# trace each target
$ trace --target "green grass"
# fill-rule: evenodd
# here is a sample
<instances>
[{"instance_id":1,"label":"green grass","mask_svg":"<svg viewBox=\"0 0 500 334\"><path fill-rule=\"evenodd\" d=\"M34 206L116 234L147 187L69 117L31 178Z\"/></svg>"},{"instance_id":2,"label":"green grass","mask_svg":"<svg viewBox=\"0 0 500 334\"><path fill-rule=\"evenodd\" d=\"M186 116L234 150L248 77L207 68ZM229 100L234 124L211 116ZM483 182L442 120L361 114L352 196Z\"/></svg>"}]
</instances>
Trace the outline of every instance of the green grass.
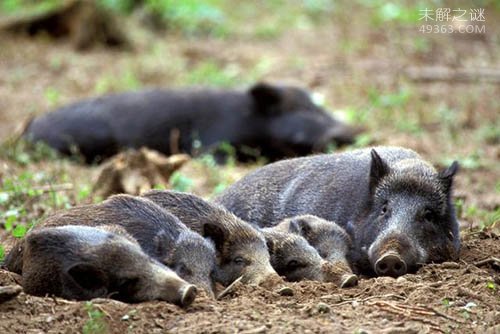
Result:
<instances>
[{"instance_id":1,"label":"green grass","mask_svg":"<svg viewBox=\"0 0 500 334\"><path fill-rule=\"evenodd\" d=\"M0 145L0 157L14 162L20 165L25 166L37 162L47 160L55 160L60 158L59 153L47 145L41 142L34 143L21 139L12 138Z\"/></svg>"},{"instance_id":2,"label":"green grass","mask_svg":"<svg viewBox=\"0 0 500 334\"><path fill-rule=\"evenodd\" d=\"M108 329L107 325L105 321L105 317L104 313L93 305L92 302L85 302L85 308L88 318L84 325L82 329L82 334L101 334L108 333Z\"/></svg>"},{"instance_id":3,"label":"green grass","mask_svg":"<svg viewBox=\"0 0 500 334\"><path fill-rule=\"evenodd\" d=\"M136 74L132 68L128 68L123 71L117 76L112 75L108 74L101 76L97 81L95 85L94 90L96 94L100 95L111 92L116 92L137 90L143 86L141 81Z\"/></svg>"}]
</instances>

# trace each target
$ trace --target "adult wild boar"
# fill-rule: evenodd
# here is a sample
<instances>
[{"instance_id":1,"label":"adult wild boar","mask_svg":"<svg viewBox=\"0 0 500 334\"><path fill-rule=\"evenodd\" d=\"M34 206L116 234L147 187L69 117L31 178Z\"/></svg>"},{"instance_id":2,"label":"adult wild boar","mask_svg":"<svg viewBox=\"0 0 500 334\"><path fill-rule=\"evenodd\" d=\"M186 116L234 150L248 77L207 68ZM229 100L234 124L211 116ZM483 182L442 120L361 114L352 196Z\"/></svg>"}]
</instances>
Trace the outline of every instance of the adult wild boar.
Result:
<instances>
[{"instance_id":1,"label":"adult wild boar","mask_svg":"<svg viewBox=\"0 0 500 334\"><path fill-rule=\"evenodd\" d=\"M260 221L277 222L287 217L304 214L312 214L337 223L349 231L354 242L353 250L347 256L357 272L380 275L399 276L414 270L423 263L458 259L460 245L459 228L451 200L453 177L458 169L458 163L454 162L447 168L438 172L413 151L398 147L375 147L336 154L322 155L286 160L265 166L251 173L227 189L216 201L244 220L255 223Z\"/></svg>"},{"instance_id":2,"label":"adult wild boar","mask_svg":"<svg viewBox=\"0 0 500 334\"><path fill-rule=\"evenodd\" d=\"M125 148L139 148L144 146L161 152L167 155L181 152L194 154L208 150L214 150L223 141L236 147L237 157L243 159L250 158L249 154L265 156L272 160L322 151L331 143L343 144L352 142L357 130L332 118L327 112L313 103L306 91L297 87L281 86L259 83L246 91L218 90L150 90L115 94L77 102L34 118L27 127L24 136L35 141L42 141L66 155L78 151L90 162L108 157Z\"/></svg>"},{"instance_id":3,"label":"adult wild boar","mask_svg":"<svg viewBox=\"0 0 500 334\"><path fill-rule=\"evenodd\" d=\"M211 238L214 242L217 254L218 268L215 278L225 286L242 276L243 283L258 284L268 280L274 281L279 277L271 265L265 237L259 231L218 205L210 203L197 196L191 194L172 191L165 191L153 190L142 195L175 215L188 227L206 237Z\"/></svg>"},{"instance_id":4,"label":"adult wild boar","mask_svg":"<svg viewBox=\"0 0 500 334\"><path fill-rule=\"evenodd\" d=\"M192 303L196 295L196 288L179 277L171 270L145 254L137 243L123 231L119 235L103 229L85 226L67 225L68 226L43 228L30 232L21 242L22 253L16 248L7 256L6 263L7 268L22 275L22 284L24 291L30 294L42 296L49 294L69 299L84 300L101 297L108 297L127 302L137 302L153 300L162 300L186 306Z\"/></svg>"},{"instance_id":5,"label":"adult wild boar","mask_svg":"<svg viewBox=\"0 0 500 334\"><path fill-rule=\"evenodd\" d=\"M186 227L178 218L147 199L128 195L115 195L98 204L77 206L66 210L62 210L50 215L46 219L36 226L36 228L70 225L99 226L111 226L118 225L139 244L145 253L171 268L183 279L205 290L211 295L213 294L216 265L215 249L213 243Z\"/></svg>"}]
</instances>

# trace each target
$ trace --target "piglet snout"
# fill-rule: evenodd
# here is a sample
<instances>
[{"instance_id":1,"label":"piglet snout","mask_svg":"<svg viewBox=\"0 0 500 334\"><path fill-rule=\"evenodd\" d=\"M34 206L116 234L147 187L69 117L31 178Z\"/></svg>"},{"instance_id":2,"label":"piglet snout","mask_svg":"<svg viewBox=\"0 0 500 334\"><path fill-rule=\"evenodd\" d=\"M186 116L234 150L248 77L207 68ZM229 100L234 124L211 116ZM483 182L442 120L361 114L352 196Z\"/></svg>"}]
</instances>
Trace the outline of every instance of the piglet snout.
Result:
<instances>
[{"instance_id":1,"label":"piglet snout","mask_svg":"<svg viewBox=\"0 0 500 334\"><path fill-rule=\"evenodd\" d=\"M375 271L378 276L388 276L397 277L406 274L407 270L407 265L405 261L401 257L398 253L394 252L387 252L380 257L375 263Z\"/></svg>"},{"instance_id":2,"label":"piglet snout","mask_svg":"<svg viewBox=\"0 0 500 334\"><path fill-rule=\"evenodd\" d=\"M183 287L180 292L181 295L180 304L181 307L186 307L192 304L196 297L197 293L197 288L193 285L188 285L184 287Z\"/></svg>"}]
</instances>

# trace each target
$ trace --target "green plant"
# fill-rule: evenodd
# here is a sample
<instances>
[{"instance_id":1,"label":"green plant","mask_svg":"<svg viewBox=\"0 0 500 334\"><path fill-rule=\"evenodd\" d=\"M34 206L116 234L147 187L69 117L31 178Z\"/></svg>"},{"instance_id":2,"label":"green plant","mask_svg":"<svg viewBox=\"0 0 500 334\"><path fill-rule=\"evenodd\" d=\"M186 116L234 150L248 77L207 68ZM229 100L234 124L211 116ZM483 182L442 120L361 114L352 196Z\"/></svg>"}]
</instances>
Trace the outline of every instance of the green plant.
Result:
<instances>
[{"instance_id":1,"label":"green plant","mask_svg":"<svg viewBox=\"0 0 500 334\"><path fill-rule=\"evenodd\" d=\"M489 281L486 286L487 288L493 291L496 291L497 287L495 283L491 281Z\"/></svg>"},{"instance_id":2,"label":"green plant","mask_svg":"<svg viewBox=\"0 0 500 334\"><path fill-rule=\"evenodd\" d=\"M171 176L169 180L169 182L174 190L175 190L183 192L189 191L192 187L194 183L194 181L190 178L178 171L175 171Z\"/></svg>"},{"instance_id":3,"label":"green plant","mask_svg":"<svg viewBox=\"0 0 500 334\"><path fill-rule=\"evenodd\" d=\"M60 157L57 151L56 151L47 145L41 142L34 143L23 139L13 139L2 144L0 148L0 157L8 159L24 166L36 162L44 160L54 160Z\"/></svg>"},{"instance_id":4,"label":"green plant","mask_svg":"<svg viewBox=\"0 0 500 334\"><path fill-rule=\"evenodd\" d=\"M52 87L48 87L45 91L44 93L45 97L49 104L49 106L53 107L57 105L60 99L60 93L56 88Z\"/></svg>"},{"instance_id":5,"label":"green plant","mask_svg":"<svg viewBox=\"0 0 500 334\"><path fill-rule=\"evenodd\" d=\"M4 260L5 256L5 249L3 245L1 243L0 245L0 262L2 262Z\"/></svg>"},{"instance_id":6,"label":"green plant","mask_svg":"<svg viewBox=\"0 0 500 334\"><path fill-rule=\"evenodd\" d=\"M89 318L85 323L82 330L83 334L100 334L108 332L107 325L104 318L104 313L93 305L91 301L87 301L84 306L87 314Z\"/></svg>"},{"instance_id":7,"label":"green plant","mask_svg":"<svg viewBox=\"0 0 500 334\"><path fill-rule=\"evenodd\" d=\"M2 0L0 3L0 11L5 13L12 14L16 14L22 12L28 12L33 13L44 12L48 11L57 6L61 4L63 0L43 0L39 1L29 0Z\"/></svg>"},{"instance_id":8,"label":"green plant","mask_svg":"<svg viewBox=\"0 0 500 334\"><path fill-rule=\"evenodd\" d=\"M203 33L223 35L226 30L224 25L226 18L221 6L222 2L219 0L185 0L181 1L171 0L146 0L144 6L146 10L160 18L167 27L167 28L177 30L187 34L196 34Z\"/></svg>"},{"instance_id":9,"label":"green plant","mask_svg":"<svg viewBox=\"0 0 500 334\"><path fill-rule=\"evenodd\" d=\"M97 94L101 94L108 93L114 91L120 91L135 90L142 87L142 83L135 73L134 69L128 68L123 71L117 76L110 75L106 75L98 79L95 85L94 89Z\"/></svg>"},{"instance_id":10,"label":"green plant","mask_svg":"<svg viewBox=\"0 0 500 334\"><path fill-rule=\"evenodd\" d=\"M201 63L194 67L192 70L188 72L184 81L188 84L201 85L211 85L215 86L226 87L233 86L239 79L239 75L242 70L235 65L223 67L212 61L208 60Z\"/></svg>"}]
</instances>

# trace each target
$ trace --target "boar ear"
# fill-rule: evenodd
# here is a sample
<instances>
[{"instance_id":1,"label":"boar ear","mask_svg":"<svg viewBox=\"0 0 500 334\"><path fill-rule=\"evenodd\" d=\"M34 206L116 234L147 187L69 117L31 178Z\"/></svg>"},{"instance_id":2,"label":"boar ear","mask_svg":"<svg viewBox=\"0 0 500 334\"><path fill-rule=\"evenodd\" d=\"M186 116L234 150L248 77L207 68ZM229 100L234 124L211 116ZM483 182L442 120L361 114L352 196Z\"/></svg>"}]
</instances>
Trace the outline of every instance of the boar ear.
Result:
<instances>
[{"instance_id":1,"label":"boar ear","mask_svg":"<svg viewBox=\"0 0 500 334\"><path fill-rule=\"evenodd\" d=\"M273 254L275 249L274 247L275 245L274 246L274 241L270 238L266 238L266 243L268 250L269 254L271 255Z\"/></svg>"},{"instance_id":2,"label":"boar ear","mask_svg":"<svg viewBox=\"0 0 500 334\"><path fill-rule=\"evenodd\" d=\"M70 276L78 285L86 290L89 290L93 292L92 295L96 295L103 296L107 293L107 278L105 273L100 269L91 264L87 263L77 263L69 268L67 272Z\"/></svg>"},{"instance_id":3,"label":"boar ear","mask_svg":"<svg viewBox=\"0 0 500 334\"><path fill-rule=\"evenodd\" d=\"M256 111L260 113L268 114L272 112L274 106L275 106L281 101L282 95L281 90L277 87L264 83L258 83L250 88L249 92L255 102L256 106Z\"/></svg>"},{"instance_id":4,"label":"boar ear","mask_svg":"<svg viewBox=\"0 0 500 334\"><path fill-rule=\"evenodd\" d=\"M370 192L373 193L375 188L378 184L381 179L388 174L390 170L388 165L384 162L377 152L373 148L371 151L371 155L370 178L369 182Z\"/></svg>"},{"instance_id":5,"label":"boar ear","mask_svg":"<svg viewBox=\"0 0 500 334\"><path fill-rule=\"evenodd\" d=\"M453 161L453 163L447 168L443 170L438 173L438 177L441 181L445 188L447 192L451 189L452 184L454 175L458 172L459 168L459 165L457 161Z\"/></svg>"},{"instance_id":6,"label":"boar ear","mask_svg":"<svg viewBox=\"0 0 500 334\"><path fill-rule=\"evenodd\" d=\"M218 252L222 252L222 250L227 238L226 234L222 227L217 224L211 223L205 223L203 226L203 237L208 238L210 238L214 243L215 247Z\"/></svg>"},{"instance_id":7,"label":"boar ear","mask_svg":"<svg viewBox=\"0 0 500 334\"><path fill-rule=\"evenodd\" d=\"M300 235L307 238L307 237L310 233L312 229L312 228L307 220L298 218L300 219L294 219L290 221L289 230L289 232Z\"/></svg>"},{"instance_id":8,"label":"boar ear","mask_svg":"<svg viewBox=\"0 0 500 334\"><path fill-rule=\"evenodd\" d=\"M168 239L166 233L162 230L154 236L153 241L153 246L155 254L160 257L165 257L165 255L169 252L168 245Z\"/></svg>"}]
</instances>

